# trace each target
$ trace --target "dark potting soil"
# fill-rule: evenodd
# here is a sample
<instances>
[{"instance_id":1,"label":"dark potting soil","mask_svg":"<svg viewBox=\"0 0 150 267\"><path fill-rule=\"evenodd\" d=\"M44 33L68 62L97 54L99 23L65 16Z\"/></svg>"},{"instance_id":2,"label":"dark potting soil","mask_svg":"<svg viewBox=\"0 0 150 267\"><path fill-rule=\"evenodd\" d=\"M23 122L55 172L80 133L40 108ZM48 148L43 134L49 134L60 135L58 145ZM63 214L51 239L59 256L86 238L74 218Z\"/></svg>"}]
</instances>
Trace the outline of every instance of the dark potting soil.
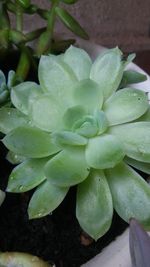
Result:
<instances>
[{"instance_id":1,"label":"dark potting soil","mask_svg":"<svg viewBox=\"0 0 150 267\"><path fill-rule=\"evenodd\" d=\"M115 212L114 215L112 225L109 231L101 238L97 242L93 242L89 239L86 240L86 236L81 229L75 216L76 187L72 187L62 204L51 214L43 218L29 221L27 213L27 208L32 192L21 194L17 194L7 193L6 198L0 209L0 251L17 251L30 253L38 256L51 263L55 263L56 267L78 267L96 255L106 246L119 235L122 233L127 226L127 224L118 217ZM0 181L0 188L5 190L9 174L13 166L5 160L6 151L1 143L0 146L0 160L1 164ZM87 246L85 243L91 243ZM14 63L16 65L15 58Z\"/></svg>"}]
</instances>

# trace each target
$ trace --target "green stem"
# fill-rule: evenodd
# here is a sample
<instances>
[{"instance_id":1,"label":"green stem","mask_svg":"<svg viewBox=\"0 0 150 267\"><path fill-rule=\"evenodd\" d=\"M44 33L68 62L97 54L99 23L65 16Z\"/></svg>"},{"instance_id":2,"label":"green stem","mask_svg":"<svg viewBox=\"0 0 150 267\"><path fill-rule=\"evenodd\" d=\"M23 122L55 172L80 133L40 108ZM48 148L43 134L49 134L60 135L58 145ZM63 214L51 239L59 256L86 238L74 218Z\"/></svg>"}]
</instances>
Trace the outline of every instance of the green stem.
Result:
<instances>
[{"instance_id":1,"label":"green stem","mask_svg":"<svg viewBox=\"0 0 150 267\"><path fill-rule=\"evenodd\" d=\"M23 11L21 6L18 0L16 0L16 28L17 30L22 32L23 28Z\"/></svg>"},{"instance_id":2,"label":"green stem","mask_svg":"<svg viewBox=\"0 0 150 267\"><path fill-rule=\"evenodd\" d=\"M59 0L52 0L51 8L48 19L47 26L47 30L50 34L52 37L53 33L54 27L56 16L55 9L59 4Z\"/></svg>"}]
</instances>

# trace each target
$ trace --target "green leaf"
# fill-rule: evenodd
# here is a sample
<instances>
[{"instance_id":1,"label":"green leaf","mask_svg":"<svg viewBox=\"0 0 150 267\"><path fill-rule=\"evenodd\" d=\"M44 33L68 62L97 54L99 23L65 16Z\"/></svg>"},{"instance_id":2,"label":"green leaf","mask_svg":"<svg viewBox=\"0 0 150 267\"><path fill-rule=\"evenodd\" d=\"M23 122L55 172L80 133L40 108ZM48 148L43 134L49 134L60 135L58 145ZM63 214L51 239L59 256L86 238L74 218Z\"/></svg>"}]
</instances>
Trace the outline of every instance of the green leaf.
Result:
<instances>
[{"instance_id":1,"label":"green leaf","mask_svg":"<svg viewBox=\"0 0 150 267\"><path fill-rule=\"evenodd\" d=\"M123 145L126 155L137 160L150 163L150 122L134 122L136 123L132 123L110 127L109 132L117 137Z\"/></svg>"},{"instance_id":2,"label":"green leaf","mask_svg":"<svg viewBox=\"0 0 150 267\"><path fill-rule=\"evenodd\" d=\"M28 8L30 5L30 0L18 0L18 1L22 6L24 8Z\"/></svg>"},{"instance_id":3,"label":"green leaf","mask_svg":"<svg viewBox=\"0 0 150 267\"><path fill-rule=\"evenodd\" d=\"M44 172L44 167L49 158L46 158L42 159L30 159L23 162L16 167L14 168L9 177L7 188L7 192L13 192L17 193L24 192L28 191L32 189L41 183L46 179Z\"/></svg>"},{"instance_id":4,"label":"green leaf","mask_svg":"<svg viewBox=\"0 0 150 267\"><path fill-rule=\"evenodd\" d=\"M126 158L124 159L126 163L139 170L145 173L150 174L150 164L148 163L138 161L128 157L124 157Z\"/></svg>"},{"instance_id":5,"label":"green leaf","mask_svg":"<svg viewBox=\"0 0 150 267\"><path fill-rule=\"evenodd\" d=\"M98 84L93 81L89 79L88 79L80 81L74 88L73 94L73 98L76 105L82 105L85 110L89 113L91 114L96 109L101 109L103 102L103 93L101 89Z\"/></svg>"},{"instance_id":6,"label":"green leaf","mask_svg":"<svg viewBox=\"0 0 150 267\"><path fill-rule=\"evenodd\" d=\"M8 152L6 156L6 158L10 163L15 165L20 163L26 160L26 157L24 157L14 153L15 152L9 151Z\"/></svg>"},{"instance_id":7,"label":"green leaf","mask_svg":"<svg viewBox=\"0 0 150 267\"><path fill-rule=\"evenodd\" d=\"M113 200L113 204L115 209L121 218L128 222L130 218L135 218L141 222L143 226L150 230L150 187L139 174L138 174L131 168L122 162L112 169L106 171L106 175L110 188Z\"/></svg>"},{"instance_id":8,"label":"green leaf","mask_svg":"<svg viewBox=\"0 0 150 267\"><path fill-rule=\"evenodd\" d=\"M89 56L83 49L77 48L73 46L70 46L66 51L63 58L64 62L68 64L71 68L75 74L78 79L79 80L88 79L90 74L90 71L92 64L91 58Z\"/></svg>"},{"instance_id":9,"label":"green leaf","mask_svg":"<svg viewBox=\"0 0 150 267\"><path fill-rule=\"evenodd\" d=\"M124 155L125 155L122 147L120 142L118 141L116 137L115 137L111 135L105 134L94 138L89 139L89 141L87 145L85 154L86 156L87 163L88 163L90 167L98 169L112 168L116 165L123 159Z\"/></svg>"},{"instance_id":10,"label":"green leaf","mask_svg":"<svg viewBox=\"0 0 150 267\"><path fill-rule=\"evenodd\" d=\"M66 4L73 4L77 2L79 0L61 0L61 2L64 2Z\"/></svg>"},{"instance_id":11,"label":"green leaf","mask_svg":"<svg viewBox=\"0 0 150 267\"><path fill-rule=\"evenodd\" d=\"M142 91L135 89L130 88L126 88L118 91L114 94L105 102L104 107L104 111L109 122L109 125L114 125L121 124L127 122L133 121L141 116L145 113L149 106L148 99L145 93Z\"/></svg>"},{"instance_id":12,"label":"green leaf","mask_svg":"<svg viewBox=\"0 0 150 267\"><path fill-rule=\"evenodd\" d=\"M89 170L88 166L86 162L84 152L85 154L84 149L80 148L72 148L74 147L66 149L58 154L47 163L45 167L45 174L48 180L53 184L64 187L71 186L79 183L83 181L88 176Z\"/></svg>"},{"instance_id":13,"label":"green leaf","mask_svg":"<svg viewBox=\"0 0 150 267\"><path fill-rule=\"evenodd\" d=\"M59 106L58 103L55 98L48 94L43 94L43 95L36 98L33 102L30 108L30 116L32 123L41 129L49 132L62 129L62 116L64 112L64 106L63 108L60 104Z\"/></svg>"},{"instance_id":14,"label":"green leaf","mask_svg":"<svg viewBox=\"0 0 150 267\"><path fill-rule=\"evenodd\" d=\"M147 80L147 76L146 75L135 71L129 70L125 71L124 71L122 79L120 86L121 88L125 87L130 84L143 82Z\"/></svg>"},{"instance_id":15,"label":"green leaf","mask_svg":"<svg viewBox=\"0 0 150 267\"><path fill-rule=\"evenodd\" d=\"M8 78L7 85L9 89L14 85L15 81L15 71L11 70L10 70L8 74Z\"/></svg>"},{"instance_id":16,"label":"green leaf","mask_svg":"<svg viewBox=\"0 0 150 267\"><path fill-rule=\"evenodd\" d=\"M136 55L135 53L131 53L133 54L129 54L127 58L124 60L123 59L124 64L124 68L125 67L128 65L135 59Z\"/></svg>"},{"instance_id":17,"label":"green leaf","mask_svg":"<svg viewBox=\"0 0 150 267\"><path fill-rule=\"evenodd\" d=\"M104 112L100 110L95 110L94 115L94 117L97 123L98 127L98 133L99 135L103 133L107 130L108 126L108 121Z\"/></svg>"},{"instance_id":18,"label":"green leaf","mask_svg":"<svg viewBox=\"0 0 150 267\"><path fill-rule=\"evenodd\" d=\"M112 199L111 196L108 184L103 172L101 171L95 171L93 170L85 181L78 185L76 215L80 225L83 229L86 232L93 238L96 240L102 236L107 232L110 227L112 219L113 211Z\"/></svg>"},{"instance_id":19,"label":"green leaf","mask_svg":"<svg viewBox=\"0 0 150 267\"><path fill-rule=\"evenodd\" d=\"M62 131L58 132L54 132L52 135L53 138L55 143L61 146L67 145L76 146L83 146L87 144L87 139L80 135L76 133L67 131Z\"/></svg>"},{"instance_id":20,"label":"green leaf","mask_svg":"<svg viewBox=\"0 0 150 267\"><path fill-rule=\"evenodd\" d=\"M39 67L39 79L42 89L47 93L51 94L51 96L57 100L59 106L59 103L63 105L63 103L65 107L72 103L72 89L75 84L77 81L75 75L70 67L56 56L52 55L48 55L50 56L42 56L40 60Z\"/></svg>"},{"instance_id":21,"label":"green leaf","mask_svg":"<svg viewBox=\"0 0 150 267\"><path fill-rule=\"evenodd\" d=\"M0 191L0 206L2 204L5 198L5 194L1 189Z\"/></svg>"},{"instance_id":22,"label":"green leaf","mask_svg":"<svg viewBox=\"0 0 150 267\"><path fill-rule=\"evenodd\" d=\"M17 154L27 157L32 158L39 158L44 157L55 154L55 153L59 151L58 147L52 143L50 134L43 131L37 128L27 127L18 127L7 134L2 141L8 149L12 151Z\"/></svg>"},{"instance_id":23,"label":"green leaf","mask_svg":"<svg viewBox=\"0 0 150 267\"><path fill-rule=\"evenodd\" d=\"M135 121L139 122L142 121L140 122L144 121L143 122L145 121L150 122L150 104L149 107L147 111L140 117Z\"/></svg>"},{"instance_id":24,"label":"green leaf","mask_svg":"<svg viewBox=\"0 0 150 267\"><path fill-rule=\"evenodd\" d=\"M20 126L23 126L28 124L29 123L29 119L23 114L18 110L14 108L10 108L4 107L0 109L0 132L4 133L5 134L9 133L12 130Z\"/></svg>"},{"instance_id":25,"label":"green leaf","mask_svg":"<svg viewBox=\"0 0 150 267\"><path fill-rule=\"evenodd\" d=\"M115 91L116 91L121 81L123 73L124 68L122 60L122 55L121 51L117 48L113 49L109 49L104 53L99 55L98 57L93 64L91 69L90 78L99 84L100 88L103 92L104 98L106 99Z\"/></svg>"},{"instance_id":26,"label":"green leaf","mask_svg":"<svg viewBox=\"0 0 150 267\"><path fill-rule=\"evenodd\" d=\"M53 185L48 181L47 180L41 185L40 185L34 193L29 203L28 211L29 217L30 219L39 218L45 216L49 214L58 207L65 197L69 189L68 187L58 187L54 185Z\"/></svg>"},{"instance_id":27,"label":"green leaf","mask_svg":"<svg viewBox=\"0 0 150 267\"><path fill-rule=\"evenodd\" d=\"M98 132L98 125L96 120L93 116L87 115L89 116L85 116L81 119L76 122L73 126L73 130L79 134L88 138L96 136Z\"/></svg>"},{"instance_id":28,"label":"green leaf","mask_svg":"<svg viewBox=\"0 0 150 267\"><path fill-rule=\"evenodd\" d=\"M0 69L0 87L4 84L6 84L6 79L4 74Z\"/></svg>"},{"instance_id":29,"label":"green leaf","mask_svg":"<svg viewBox=\"0 0 150 267\"><path fill-rule=\"evenodd\" d=\"M36 83L32 82L24 82L12 88L11 93L11 100L14 106L22 112L27 115L28 115L29 109L30 100L32 103L32 97L34 100L34 98L42 93L40 87Z\"/></svg>"},{"instance_id":30,"label":"green leaf","mask_svg":"<svg viewBox=\"0 0 150 267\"><path fill-rule=\"evenodd\" d=\"M74 106L70 108L68 108L64 114L63 119L64 126L71 130L74 124L80 119L84 116L86 115L86 111L82 108L84 107L82 106L76 105L78 106Z\"/></svg>"},{"instance_id":31,"label":"green leaf","mask_svg":"<svg viewBox=\"0 0 150 267\"><path fill-rule=\"evenodd\" d=\"M56 6L55 11L57 15L66 27L78 36L84 39L89 39L88 35L85 31L80 25L65 9L58 7L57 8Z\"/></svg>"}]
</instances>

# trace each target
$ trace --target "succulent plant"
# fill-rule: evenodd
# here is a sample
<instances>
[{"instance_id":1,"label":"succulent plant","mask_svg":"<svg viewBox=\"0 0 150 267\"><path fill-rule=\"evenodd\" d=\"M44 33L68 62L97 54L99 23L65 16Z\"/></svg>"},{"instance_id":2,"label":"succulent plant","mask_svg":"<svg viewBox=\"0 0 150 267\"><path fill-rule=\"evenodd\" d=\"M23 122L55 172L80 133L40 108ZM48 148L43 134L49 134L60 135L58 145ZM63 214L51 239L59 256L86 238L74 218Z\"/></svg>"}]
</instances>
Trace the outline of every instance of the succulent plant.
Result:
<instances>
[{"instance_id":1,"label":"succulent plant","mask_svg":"<svg viewBox=\"0 0 150 267\"><path fill-rule=\"evenodd\" d=\"M76 215L80 225L88 234L96 240L107 232L110 227L113 215L113 208L127 223L131 217L137 218L146 228L150 228L150 188L146 181L134 170L128 165L130 165L150 173L150 110L147 95L142 91L128 87L119 90L127 64L133 59L135 55L131 55L125 60L119 48L110 49L101 55L92 63L90 57L84 50L71 46L65 53L58 56L50 55L41 57L39 65L39 85L33 82L24 82L12 88L11 93L11 100L14 107L9 108L3 107L0 111L0 131L6 135L2 141L9 150L7 158L11 158L11 162L20 163L12 171L10 175L7 188L7 192L24 192L36 187L28 207L29 219L39 218L52 212L62 202L71 186L77 185L77 194Z\"/></svg>"},{"instance_id":2,"label":"succulent plant","mask_svg":"<svg viewBox=\"0 0 150 267\"><path fill-rule=\"evenodd\" d=\"M15 72L12 70L10 70L8 74L8 80L6 83L6 78L3 72L1 70L0 73L0 106L2 106L8 104L8 103L10 99L10 92L12 85L13 87L14 82Z\"/></svg>"}]
</instances>

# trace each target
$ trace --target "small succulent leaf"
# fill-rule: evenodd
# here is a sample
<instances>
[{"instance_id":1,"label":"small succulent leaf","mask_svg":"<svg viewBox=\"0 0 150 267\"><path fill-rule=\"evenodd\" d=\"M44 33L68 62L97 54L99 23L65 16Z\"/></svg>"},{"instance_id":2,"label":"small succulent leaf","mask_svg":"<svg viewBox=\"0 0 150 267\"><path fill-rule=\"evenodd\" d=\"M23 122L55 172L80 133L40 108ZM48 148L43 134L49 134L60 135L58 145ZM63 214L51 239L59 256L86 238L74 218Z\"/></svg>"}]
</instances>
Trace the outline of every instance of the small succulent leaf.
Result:
<instances>
[{"instance_id":1,"label":"small succulent leaf","mask_svg":"<svg viewBox=\"0 0 150 267\"><path fill-rule=\"evenodd\" d=\"M147 80L147 76L144 74L131 70L128 70L124 71L122 79L120 86L120 88L123 88L130 84L143 82Z\"/></svg>"},{"instance_id":2,"label":"small succulent leaf","mask_svg":"<svg viewBox=\"0 0 150 267\"><path fill-rule=\"evenodd\" d=\"M62 151L54 157L46 164L45 169L45 174L48 180L53 184L59 186L66 187L70 186L75 185L85 180L89 173L89 169L85 159L85 153L83 148L69 147Z\"/></svg>"},{"instance_id":3,"label":"small succulent leaf","mask_svg":"<svg viewBox=\"0 0 150 267\"><path fill-rule=\"evenodd\" d=\"M52 97L56 99L58 102L58 106L60 103L66 106L67 106L72 103L72 89L77 81L77 78L76 78L74 73L70 67L56 56L52 55L48 55L50 56L42 56L40 60L39 67L39 78L40 84L43 90L48 93L52 95Z\"/></svg>"},{"instance_id":4,"label":"small succulent leaf","mask_svg":"<svg viewBox=\"0 0 150 267\"><path fill-rule=\"evenodd\" d=\"M79 146L83 146L87 144L87 139L80 135L76 133L67 131L61 131L59 132L55 132L52 134L52 138L53 138L55 143L63 147L64 145Z\"/></svg>"},{"instance_id":5,"label":"small succulent leaf","mask_svg":"<svg viewBox=\"0 0 150 267\"><path fill-rule=\"evenodd\" d=\"M144 121L143 122L145 121L150 122L150 104L146 112L140 117L135 121L139 122L142 121L140 122Z\"/></svg>"},{"instance_id":6,"label":"small succulent leaf","mask_svg":"<svg viewBox=\"0 0 150 267\"><path fill-rule=\"evenodd\" d=\"M110 187L110 189L112 196L114 208L121 218L128 222L129 222L130 218L135 218L140 221L142 225L146 227L148 229L150 229L150 211L149 207L150 203L150 187L148 183L137 173L130 167L124 163L122 162L113 168L105 171L108 183Z\"/></svg>"},{"instance_id":7,"label":"small succulent leaf","mask_svg":"<svg viewBox=\"0 0 150 267\"><path fill-rule=\"evenodd\" d=\"M53 267L53 266L45 262L36 256L31 255L27 253L19 252L4 252L0 253L0 266L3 267L9 267L7 266L16 267Z\"/></svg>"},{"instance_id":8,"label":"small succulent leaf","mask_svg":"<svg viewBox=\"0 0 150 267\"><path fill-rule=\"evenodd\" d=\"M4 74L0 69L0 86L1 88L2 84L6 84L6 79Z\"/></svg>"},{"instance_id":9,"label":"small succulent leaf","mask_svg":"<svg viewBox=\"0 0 150 267\"><path fill-rule=\"evenodd\" d=\"M4 133L5 134L9 133L12 130L20 126L23 126L28 124L29 122L29 120L26 115L23 114L18 110L14 108L12 108L2 107L0 110L0 132Z\"/></svg>"},{"instance_id":10,"label":"small succulent leaf","mask_svg":"<svg viewBox=\"0 0 150 267\"><path fill-rule=\"evenodd\" d=\"M1 189L0 191L0 206L2 204L5 198L5 194Z\"/></svg>"},{"instance_id":11,"label":"small succulent leaf","mask_svg":"<svg viewBox=\"0 0 150 267\"><path fill-rule=\"evenodd\" d=\"M76 216L78 220L80 225L83 229L86 232L93 238L96 240L102 236L107 232L110 227L112 219L113 211L112 199L107 181L104 175L103 171L97 171L93 170L85 181L78 185L77 193L77 197Z\"/></svg>"},{"instance_id":12,"label":"small succulent leaf","mask_svg":"<svg viewBox=\"0 0 150 267\"><path fill-rule=\"evenodd\" d=\"M124 62L124 66L126 67L128 65L135 59L136 55L135 53L131 53L133 54L129 54L127 58Z\"/></svg>"},{"instance_id":13,"label":"small succulent leaf","mask_svg":"<svg viewBox=\"0 0 150 267\"><path fill-rule=\"evenodd\" d=\"M136 219L131 219L130 222L129 241L130 248L130 252L132 264L132 266L139 267L149 267L150 259L150 238L148 234L142 227L138 222Z\"/></svg>"},{"instance_id":14,"label":"small succulent leaf","mask_svg":"<svg viewBox=\"0 0 150 267\"><path fill-rule=\"evenodd\" d=\"M14 86L15 78L15 74L16 76L15 71L11 70L10 70L8 74L8 78L7 85L9 89Z\"/></svg>"},{"instance_id":15,"label":"small succulent leaf","mask_svg":"<svg viewBox=\"0 0 150 267\"><path fill-rule=\"evenodd\" d=\"M64 107L58 104L57 100L50 95L48 94L43 94L43 95L36 98L33 102L30 108L30 116L32 123L41 129L49 132L62 129L63 125L62 124L62 115L64 112Z\"/></svg>"},{"instance_id":16,"label":"small succulent leaf","mask_svg":"<svg viewBox=\"0 0 150 267\"><path fill-rule=\"evenodd\" d=\"M76 122L73 126L73 130L79 134L88 138L93 137L98 133L98 125L96 119L92 116L86 116Z\"/></svg>"},{"instance_id":17,"label":"small succulent leaf","mask_svg":"<svg viewBox=\"0 0 150 267\"><path fill-rule=\"evenodd\" d=\"M14 153L15 152L9 151L8 152L6 156L6 158L10 163L15 165L20 163L24 161L25 159L26 161L26 157L24 157Z\"/></svg>"},{"instance_id":18,"label":"small succulent leaf","mask_svg":"<svg viewBox=\"0 0 150 267\"><path fill-rule=\"evenodd\" d=\"M49 214L58 207L65 197L69 189L69 187L59 187L50 183L48 180L46 180L37 188L32 197L29 203L28 210L29 217L30 219L39 218L45 216Z\"/></svg>"},{"instance_id":19,"label":"small succulent leaf","mask_svg":"<svg viewBox=\"0 0 150 267\"><path fill-rule=\"evenodd\" d=\"M90 78L99 84L100 88L103 92L104 98L107 99L112 93L116 91L121 81L123 74L124 67L123 66L122 59L122 55L121 51L117 48L113 49L110 49L105 52L102 54L100 54L93 64L91 69Z\"/></svg>"},{"instance_id":20,"label":"small succulent leaf","mask_svg":"<svg viewBox=\"0 0 150 267\"><path fill-rule=\"evenodd\" d=\"M125 157L124 161L128 164L137 169L147 174L150 174L150 164L148 163L138 161L132 158L126 157Z\"/></svg>"},{"instance_id":21,"label":"small succulent leaf","mask_svg":"<svg viewBox=\"0 0 150 267\"><path fill-rule=\"evenodd\" d=\"M94 117L97 123L98 127L98 134L100 134L104 133L107 129L109 124L108 125L108 121L104 112L100 110L95 110L94 115Z\"/></svg>"},{"instance_id":22,"label":"small succulent leaf","mask_svg":"<svg viewBox=\"0 0 150 267\"><path fill-rule=\"evenodd\" d=\"M11 173L9 177L7 188L7 192L12 192L19 193L28 191L32 189L41 183L46 179L44 172L44 166L49 159L50 158L45 158L41 159L30 159L26 160L14 168Z\"/></svg>"},{"instance_id":23,"label":"small succulent leaf","mask_svg":"<svg viewBox=\"0 0 150 267\"><path fill-rule=\"evenodd\" d=\"M96 109L101 109L103 102L103 93L101 89L97 83L89 79L87 79L80 81L74 88L73 94L73 98L75 102L76 105L82 105L87 112L87 113L91 114Z\"/></svg>"},{"instance_id":24,"label":"small succulent leaf","mask_svg":"<svg viewBox=\"0 0 150 267\"><path fill-rule=\"evenodd\" d=\"M68 64L75 74L78 80L88 79L90 74L90 71L92 64L91 58L89 56L83 49L77 48L73 46L70 46L66 51L63 58L64 62Z\"/></svg>"},{"instance_id":25,"label":"small succulent leaf","mask_svg":"<svg viewBox=\"0 0 150 267\"><path fill-rule=\"evenodd\" d=\"M18 109L23 113L27 115L28 115L29 110L29 106L31 99L41 94L42 93L40 88L39 85L33 82L24 82L12 88L11 93L11 100L14 106Z\"/></svg>"},{"instance_id":26,"label":"small succulent leaf","mask_svg":"<svg viewBox=\"0 0 150 267\"><path fill-rule=\"evenodd\" d=\"M88 143L86 149L85 153L87 162L88 163L90 167L98 169L112 168L116 165L122 160L125 155L120 142L119 142L115 136L114 136L106 134L93 138L91 138Z\"/></svg>"},{"instance_id":27,"label":"small succulent leaf","mask_svg":"<svg viewBox=\"0 0 150 267\"><path fill-rule=\"evenodd\" d=\"M59 151L59 148L55 145L52 142L50 134L43 131L37 128L29 127L18 127L10 132L4 137L2 141L8 149L19 155L31 158L40 158L55 154Z\"/></svg>"},{"instance_id":28,"label":"small succulent leaf","mask_svg":"<svg viewBox=\"0 0 150 267\"><path fill-rule=\"evenodd\" d=\"M149 106L148 99L145 93L142 91L135 89L130 88L126 88L118 91L114 94L105 102L104 107L104 111L109 122L109 125L115 125L124 123L132 121L138 118L144 114L148 108Z\"/></svg>"},{"instance_id":29,"label":"small succulent leaf","mask_svg":"<svg viewBox=\"0 0 150 267\"><path fill-rule=\"evenodd\" d=\"M150 122L133 122L135 123L130 123L122 125L118 125L110 128L108 132L114 135L122 142L126 155L130 157L139 161L146 162L150 162Z\"/></svg>"},{"instance_id":30,"label":"small succulent leaf","mask_svg":"<svg viewBox=\"0 0 150 267\"><path fill-rule=\"evenodd\" d=\"M82 106L76 105L78 106L74 106L67 109L63 116L63 121L64 125L66 128L71 130L73 126L78 120L82 118L86 115L86 111L84 110L83 106Z\"/></svg>"},{"instance_id":31,"label":"small succulent leaf","mask_svg":"<svg viewBox=\"0 0 150 267\"><path fill-rule=\"evenodd\" d=\"M57 15L65 26L71 31L77 35L78 36L84 39L89 39L88 35L85 31L75 19L75 18L70 15L66 10L60 7L57 7L56 6L55 11Z\"/></svg>"}]
</instances>

